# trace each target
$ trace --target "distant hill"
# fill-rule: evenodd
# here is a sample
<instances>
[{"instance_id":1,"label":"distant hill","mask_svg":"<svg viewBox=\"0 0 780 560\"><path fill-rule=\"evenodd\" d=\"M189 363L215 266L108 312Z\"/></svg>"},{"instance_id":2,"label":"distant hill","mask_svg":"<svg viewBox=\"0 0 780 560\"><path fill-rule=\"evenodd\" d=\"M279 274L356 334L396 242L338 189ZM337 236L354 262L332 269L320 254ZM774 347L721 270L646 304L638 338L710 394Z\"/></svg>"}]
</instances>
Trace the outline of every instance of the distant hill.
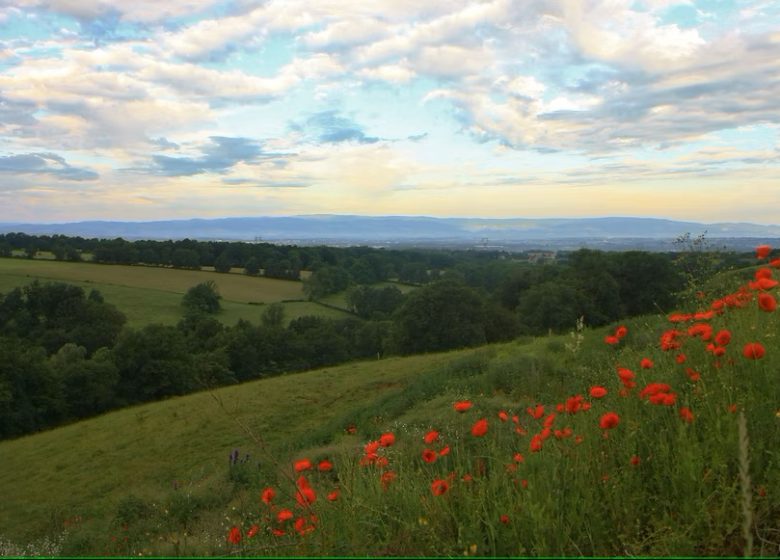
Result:
<instances>
[{"instance_id":1,"label":"distant hill","mask_svg":"<svg viewBox=\"0 0 780 560\"><path fill-rule=\"evenodd\" d=\"M305 243L436 244L442 243L484 245L497 243L501 246L527 242L545 242L560 246L562 240L594 240L604 244L625 240L651 240L669 242L687 232L694 236L706 232L707 239L763 239L780 238L780 225L762 225L747 223L700 223L648 218L616 217L569 219L527 219L523 218L501 219L384 216L380 217L344 215L310 215L285 217L256 217L154 221L141 222L91 221L55 224L0 223L0 233L17 232L107 238L121 237L127 239L210 239Z\"/></svg>"}]
</instances>

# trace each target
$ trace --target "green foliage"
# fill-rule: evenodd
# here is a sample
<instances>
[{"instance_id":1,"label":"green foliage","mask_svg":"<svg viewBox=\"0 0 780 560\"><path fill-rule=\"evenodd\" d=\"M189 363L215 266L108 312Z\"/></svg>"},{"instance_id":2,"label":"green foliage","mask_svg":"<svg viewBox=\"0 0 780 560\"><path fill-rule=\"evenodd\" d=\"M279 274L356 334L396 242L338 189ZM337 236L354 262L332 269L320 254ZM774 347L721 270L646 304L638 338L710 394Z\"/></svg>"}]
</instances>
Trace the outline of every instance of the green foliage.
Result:
<instances>
[{"instance_id":1,"label":"green foliage","mask_svg":"<svg viewBox=\"0 0 780 560\"><path fill-rule=\"evenodd\" d=\"M315 271L308 279L304 281L304 291L309 299L315 300L327 295L339 292L348 288L352 280L348 271L340 267L334 266L325 266Z\"/></svg>"},{"instance_id":2,"label":"green foliage","mask_svg":"<svg viewBox=\"0 0 780 560\"><path fill-rule=\"evenodd\" d=\"M213 314L221 311L220 301L221 297L216 285L213 281L207 281L194 286L187 291L182 300L182 305L188 313L204 313Z\"/></svg>"},{"instance_id":3,"label":"green foliage","mask_svg":"<svg viewBox=\"0 0 780 560\"><path fill-rule=\"evenodd\" d=\"M214 261L214 268L216 272L223 273L227 273L232 269L233 263L232 259L226 250Z\"/></svg>"},{"instance_id":4,"label":"green foliage","mask_svg":"<svg viewBox=\"0 0 780 560\"><path fill-rule=\"evenodd\" d=\"M260 263L258 259L254 257L250 257L244 264L244 270L247 275L254 276L258 274L260 270Z\"/></svg>"}]
</instances>

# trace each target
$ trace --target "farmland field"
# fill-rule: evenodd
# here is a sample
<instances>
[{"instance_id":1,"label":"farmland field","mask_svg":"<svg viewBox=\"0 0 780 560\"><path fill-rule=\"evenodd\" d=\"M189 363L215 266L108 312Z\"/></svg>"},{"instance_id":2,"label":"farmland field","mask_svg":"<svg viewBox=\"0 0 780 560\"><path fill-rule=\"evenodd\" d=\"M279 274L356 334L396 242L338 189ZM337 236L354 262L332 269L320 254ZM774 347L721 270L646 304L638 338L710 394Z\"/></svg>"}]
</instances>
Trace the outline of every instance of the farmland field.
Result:
<instances>
[{"instance_id":1,"label":"farmland field","mask_svg":"<svg viewBox=\"0 0 780 560\"><path fill-rule=\"evenodd\" d=\"M259 321L263 304L284 301L285 316L288 321L304 315L314 315L336 318L346 316L338 311L305 300L300 282L248 276L236 273L227 274L156 267L94 264L12 258L0 258L0 294L17 287L27 285L34 280L71 283L87 290L98 289L108 302L113 304L126 315L130 326L137 327L154 322L172 325L182 318L181 298L187 289L201 282L214 281L222 297L223 312L217 317L225 324L234 324L240 319Z\"/></svg>"}]
</instances>

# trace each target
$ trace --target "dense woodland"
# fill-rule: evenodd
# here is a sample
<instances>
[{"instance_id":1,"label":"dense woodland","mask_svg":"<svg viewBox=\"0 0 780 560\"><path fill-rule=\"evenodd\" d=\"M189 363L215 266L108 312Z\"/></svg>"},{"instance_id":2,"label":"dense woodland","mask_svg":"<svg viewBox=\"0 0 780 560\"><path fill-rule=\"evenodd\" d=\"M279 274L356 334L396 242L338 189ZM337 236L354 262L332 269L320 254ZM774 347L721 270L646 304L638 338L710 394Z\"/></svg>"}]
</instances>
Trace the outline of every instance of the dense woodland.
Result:
<instances>
[{"instance_id":1,"label":"dense woodland","mask_svg":"<svg viewBox=\"0 0 780 560\"><path fill-rule=\"evenodd\" d=\"M691 280L750 260L749 256L702 251L701 243L689 242L680 253L668 254L638 252L608 253L581 249L561 256L554 262L533 265L521 256L498 252L280 246L231 242L105 240L11 234L0 236L0 254L33 257L40 251L50 251L57 259L80 260L91 254L91 266L112 263L198 268L212 265L218 273L240 267L247 274L299 280L301 269L312 272L303 285L311 300L345 290L351 318L336 320L313 316L297 318L285 326L283 306L274 303L264 307L257 323L242 321L231 327L219 322L219 295L211 282L193 287L182 299L186 314L176 327L150 324L140 329L127 328L124 316L97 291L60 283L33 283L0 295L0 438L14 437L116 408L207 388L361 359L453 349L572 329L581 316L589 327L604 325L628 316L671 311ZM419 287L405 294L389 281L412 283Z\"/></svg>"}]
</instances>

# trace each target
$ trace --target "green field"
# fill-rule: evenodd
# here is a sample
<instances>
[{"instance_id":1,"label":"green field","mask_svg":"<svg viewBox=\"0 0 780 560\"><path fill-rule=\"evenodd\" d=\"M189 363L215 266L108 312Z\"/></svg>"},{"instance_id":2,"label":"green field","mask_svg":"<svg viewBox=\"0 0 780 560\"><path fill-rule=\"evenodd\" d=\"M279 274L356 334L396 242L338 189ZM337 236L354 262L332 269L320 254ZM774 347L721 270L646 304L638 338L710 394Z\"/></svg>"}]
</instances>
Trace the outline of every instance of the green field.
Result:
<instances>
[{"instance_id":1,"label":"green field","mask_svg":"<svg viewBox=\"0 0 780 560\"><path fill-rule=\"evenodd\" d=\"M222 297L223 312L217 317L225 324L232 325L240 319L259 322L264 304L283 301L287 321L306 315L314 315L336 318L347 316L339 311L304 300L302 286L299 282L248 276L236 273L222 274L205 271L194 271L155 267L75 263L36 259L0 258L0 294L36 280L66 282L83 287L87 291L97 288L107 300L126 315L130 326L139 327L153 322L172 325L182 318L181 298L187 289L201 282L214 281Z\"/></svg>"}]
</instances>

